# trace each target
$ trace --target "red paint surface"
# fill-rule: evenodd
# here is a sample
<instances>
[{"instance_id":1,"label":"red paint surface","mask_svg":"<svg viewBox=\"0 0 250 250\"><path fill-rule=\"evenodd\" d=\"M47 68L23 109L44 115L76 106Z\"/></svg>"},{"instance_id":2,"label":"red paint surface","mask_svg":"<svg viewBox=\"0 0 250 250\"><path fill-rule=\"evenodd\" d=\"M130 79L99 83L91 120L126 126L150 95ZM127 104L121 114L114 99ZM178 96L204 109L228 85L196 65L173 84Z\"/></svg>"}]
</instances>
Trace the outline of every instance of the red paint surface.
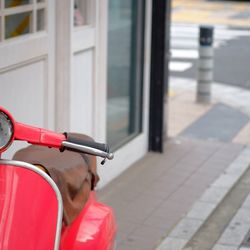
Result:
<instances>
[{"instance_id":1,"label":"red paint surface","mask_svg":"<svg viewBox=\"0 0 250 250\"><path fill-rule=\"evenodd\" d=\"M34 144L56 148L60 148L63 141L67 140L64 134L56 133L55 132L39 128L34 127L16 122L15 125L15 139L17 140L21 140L26 141L32 144Z\"/></svg>"},{"instance_id":2,"label":"red paint surface","mask_svg":"<svg viewBox=\"0 0 250 250\"><path fill-rule=\"evenodd\" d=\"M58 205L55 193L49 184L38 174L30 170L19 167L0 165L0 249L17 250L47 250L54 249L56 226L57 211ZM71 225L62 229L62 234L60 250L91 250L112 250L116 232L116 225L112 209L109 207L96 201L94 192L92 192L88 201L81 213ZM1 107L0 110L8 115L13 123L14 127L14 131L12 139L28 141L29 143L58 148L60 148L62 141L66 140L65 135L15 122L10 113Z\"/></svg>"},{"instance_id":3,"label":"red paint surface","mask_svg":"<svg viewBox=\"0 0 250 250\"><path fill-rule=\"evenodd\" d=\"M17 250L47 250L54 249L56 226L57 211L58 205L56 196L50 185L38 174L30 170L14 166L0 165L0 229L0 249Z\"/></svg>"},{"instance_id":4,"label":"red paint surface","mask_svg":"<svg viewBox=\"0 0 250 250\"><path fill-rule=\"evenodd\" d=\"M63 228L62 233L61 245L60 250L66 250L70 249L75 250L112 250L116 233L116 226L114 217L112 209L109 207L96 201L95 194L96 193L92 192L88 201L80 215L76 219L70 226Z\"/></svg>"}]
</instances>

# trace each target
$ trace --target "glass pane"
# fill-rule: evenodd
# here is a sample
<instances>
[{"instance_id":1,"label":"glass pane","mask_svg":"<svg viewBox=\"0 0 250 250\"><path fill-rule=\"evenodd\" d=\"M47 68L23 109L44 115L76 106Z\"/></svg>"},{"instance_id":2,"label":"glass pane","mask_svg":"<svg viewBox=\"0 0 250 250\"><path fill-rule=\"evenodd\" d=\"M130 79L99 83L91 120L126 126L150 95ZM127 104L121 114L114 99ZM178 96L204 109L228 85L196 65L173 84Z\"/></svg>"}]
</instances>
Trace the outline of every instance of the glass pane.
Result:
<instances>
[{"instance_id":1,"label":"glass pane","mask_svg":"<svg viewBox=\"0 0 250 250\"><path fill-rule=\"evenodd\" d=\"M74 26L79 26L88 25L89 23L88 17L93 13L89 13L90 9L88 5L89 5L89 0L74 0ZM94 0L90 0L92 1Z\"/></svg>"},{"instance_id":2,"label":"glass pane","mask_svg":"<svg viewBox=\"0 0 250 250\"><path fill-rule=\"evenodd\" d=\"M2 41L2 37L3 36L2 32L3 34L2 29L2 18L0 16L0 28L1 26L0 31L0 41Z\"/></svg>"},{"instance_id":3,"label":"glass pane","mask_svg":"<svg viewBox=\"0 0 250 250\"><path fill-rule=\"evenodd\" d=\"M136 51L141 49L141 44L138 43L137 38L138 31L137 29L139 25L137 15L137 3L142 0L133 0L109 0L109 14L108 47L108 91L107 114L107 139L112 148L117 148L127 141L141 132L141 102L142 98L141 91L142 86L141 81L136 75L138 72L141 73L141 64L137 57L137 53Z\"/></svg>"},{"instance_id":4,"label":"glass pane","mask_svg":"<svg viewBox=\"0 0 250 250\"><path fill-rule=\"evenodd\" d=\"M5 8L14 7L23 5L30 4L32 0L5 0Z\"/></svg>"},{"instance_id":5,"label":"glass pane","mask_svg":"<svg viewBox=\"0 0 250 250\"><path fill-rule=\"evenodd\" d=\"M5 37L6 39L11 38L25 34L30 33L31 31L31 21L32 13L30 12L26 12L24 13L17 14L6 16L5 19Z\"/></svg>"},{"instance_id":6,"label":"glass pane","mask_svg":"<svg viewBox=\"0 0 250 250\"><path fill-rule=\"evenodd\" d=\"M41 9L37 11L37 31L40 31L45 30L45 9Z\"/></svg>"}]
</instances>

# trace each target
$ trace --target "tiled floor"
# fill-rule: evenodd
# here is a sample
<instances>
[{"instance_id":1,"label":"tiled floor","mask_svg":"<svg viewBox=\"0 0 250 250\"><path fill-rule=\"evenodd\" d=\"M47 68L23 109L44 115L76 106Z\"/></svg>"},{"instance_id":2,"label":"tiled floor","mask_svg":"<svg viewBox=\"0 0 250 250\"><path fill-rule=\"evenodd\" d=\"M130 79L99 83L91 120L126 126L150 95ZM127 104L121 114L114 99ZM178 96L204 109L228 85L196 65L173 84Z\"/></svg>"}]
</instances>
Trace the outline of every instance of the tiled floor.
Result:
<instances>
[{"instance_id":1,"label":"tiled floor","mask_svg":"<svg viewBox=\"0 0 250 250\"><path fill-rule=\"evenodd\" d=\"M185 139L186 138L175 138L177 139L167 141L165 145L166 149L164 154L149 153L142 159L103 189L98 192L100 200L110 205L114 208L118 224L118 236L117 241L119 250L141 250L154 249L157 244L166 236L173 226L181 219L182 215L188 211L191 206L204 191L222 172L242 150L243 146L235 144L228 144Z\"/></svg>"},{"instance_id":2,"label":"tiled floor","mask_svg":"<svg viewBox=\"0 0 250 250\"><path fill-rule=\"evenodd\" d=\"M114 180L107 186L98 192L100 200L108 204L113 207L116 215L118 225L117 250L145 250L154 249L179 221L182 217L202 194L206 189L241 152L245 144L250 143L246 138L249 133L249 128L248 124L235 138L235 142L240 144L216 142L218 141L188 139L183 137L178 137L178 134L213 107L213 106L220 98L209 105L196 104L195 100L194 81L185 79L171 79L172 82L171 87L171 95L168 101L168 109L166 109L168 120L168 133L169 137L174 139L168 139L165 144L165 154L149 153L142 159L133 165L120 176ZM245 107L245 100L243 104L237 100L244 100L235 96L235 91L231 92L227 95L230 102L234 101L236 107ZM225 92L225 88L220 91L220 85L216 87L220 97Z\"/></svg>"}]
</instances>

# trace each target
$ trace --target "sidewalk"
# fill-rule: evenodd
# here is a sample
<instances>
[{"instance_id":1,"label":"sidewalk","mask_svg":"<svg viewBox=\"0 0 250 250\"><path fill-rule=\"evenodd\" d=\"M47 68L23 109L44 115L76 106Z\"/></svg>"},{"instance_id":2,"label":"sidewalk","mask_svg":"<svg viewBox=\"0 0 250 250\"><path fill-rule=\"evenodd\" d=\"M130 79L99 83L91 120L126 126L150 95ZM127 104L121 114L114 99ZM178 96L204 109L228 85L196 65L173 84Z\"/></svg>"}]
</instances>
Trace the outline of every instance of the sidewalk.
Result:
<instances>
[{"instance_id":1,"label":"sidewalk","mask_svg":"<svg viewBox=\"0 0 250 250\"><path fill-rule=\"evenodd\" d=\"M246 146L250 144L250 109L249 104L250 96L249 92L219 84L213 84L213 102L209 105L203 105L195 103L195 82L186 79L170 78L170 96L168 106L168 132L169 138L166 140L164 154L149 153L142 159L103 189L98 192L100 200L114 207L118 224L117 249L138 250L157 249L180 249L184 246L182 237L183 229L173 237L182 243L179 248L174 243L168 244L170 236L195 207L195 205L213 185L217 181L221 185L225 180L219 178L224 173L237 173L235 179L229 183L234 185L240 177L239 170L235 171L234 166L241 168L241 175L245 172L250 162L250 152ZM239 118L236 123L230 123L229 116L224 119L225 125L211 134L209 129L201 131L208 137L200 137L199 129L204 119L208 120L220 115L219 120L223 121L223 117L220 112L224 112L235 115ZM210 211L206 213L207 217L216 207L215 203L208 209L202 209ZM226 185L223 189L225 195L231 187ZM203 221L197 220L197 226L202 226ZM239 165L238 161L244 162L244 168ZM192 231L188 226L187 232ZM215 133L219 130L223 133ZM186 238L185 244L189 242ZM197 227L194 233L200 228ZM220 138L221 134L225 136Z\"/></svg>"}]
</instances>

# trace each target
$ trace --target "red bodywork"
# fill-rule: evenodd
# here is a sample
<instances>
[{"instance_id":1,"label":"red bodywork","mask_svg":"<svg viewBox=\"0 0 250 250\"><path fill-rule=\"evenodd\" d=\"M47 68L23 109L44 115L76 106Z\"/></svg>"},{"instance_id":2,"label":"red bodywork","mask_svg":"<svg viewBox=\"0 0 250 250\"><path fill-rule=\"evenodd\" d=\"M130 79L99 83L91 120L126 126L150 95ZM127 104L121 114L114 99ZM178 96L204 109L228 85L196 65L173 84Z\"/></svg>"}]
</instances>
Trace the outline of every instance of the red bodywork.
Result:
<instances>
[{"instance_id":1,"label":"red bodywork","mask_svg":"<svg viewBox=\"0 0 250 250\"><path fill-rule=\"evenodd\" d=\"M35 250L54 249L58 203L56 196L50 185L38 174L30 170L16 166L6 165L0 165L0 216L1 220L0 227L0 250L14 250L18 249L23 250Z\"/></svg>"},{"instance_id":2,"label":"red bodywork","mask_svg":"<svg viewBox=\"0 0 250 250\"><path fill-rule=\"evenodd\" d=\"M66 250L70 249L77 250L92 250L96 249L100 250L113 249L114 239L116 231L116 227L113 214L112 209L105 205L96 201L95 194L96 193L92 192L88 201L81 213L71 225L67 227L63 227L62 233L61 244L60 250Z\"/></svg>"},{"instance_id":3,"label":"red bodywork","mask_svg":"<svg viewBox=\"0 0 250 250\"><path fill-rule=\"evenodd\" d=\"M1 220L0 227L0 250L35 250L49 250L54 248L58 202L54 191L44 178L37 173L31 170L16 166L8 165L0 165L0 216ZM61 233L60 250L112 250L116 231L116 226L113 213L111 208L96 201L95 194L96 193L92 192L88 201L81 213L72 224L67 227L63 226Z\"/></svg>"},{"instance_id":4,"label":"red bodywork","mask_svg":"<svg viewBox=\"0 0 250 250\"><path fill-rule=\"evenodd\" d=\"M0 162L0 250L47 250L54 249L55 245L55 238L56 230L61 230L60 250L112 250L116 232L116 226L112 209L109 207L96 201L95 193L91 192L89 200L80 214L70 226L58 228L57 221L58 209L59 203L55 191L42 175L37 171L10 164L4 164ZM8 115L13 124L14 129L12 140L23 140L33 144L59 148L61 147L61 143L65 140L65 135L15 122L10 113L1 107L0 110ZM7 147L1 150L7 150Z\"/></svg>"}]
</instances>

